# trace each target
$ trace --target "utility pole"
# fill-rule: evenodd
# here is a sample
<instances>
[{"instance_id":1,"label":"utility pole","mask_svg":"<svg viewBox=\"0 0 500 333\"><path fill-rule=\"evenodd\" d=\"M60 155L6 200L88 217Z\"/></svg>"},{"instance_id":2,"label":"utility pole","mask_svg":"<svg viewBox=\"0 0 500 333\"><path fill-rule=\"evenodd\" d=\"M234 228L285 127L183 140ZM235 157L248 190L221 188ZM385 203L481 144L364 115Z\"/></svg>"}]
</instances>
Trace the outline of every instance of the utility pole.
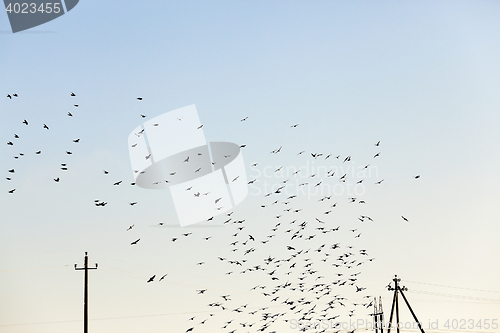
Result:
<instances>
[{"instance_id":1,"label":"utility pole","mask_svg":"<svg viewBox=\"0 0 500 333\"><path fill-rule=\"evenodd\" d=\"M96 263L94 268L89 268L88 265L88 254L89 253L85 252L84 263L84 267L82 268L77 268L77 264L74 265L76 271L77 270L83 270L85 271L84 280L84 333L88 333L88 270L91 269L97 269L98 265Z\"/></svg>"},{"instance_id":2,"label":"utility pole","mask_svg":"<svg viewBox=\"0 0 500 333\"><path fill-rule=\"evenodd\" d=\"M380 296L379 301L377 305L377 300L378 299L374 298L373 303L374 311L372 315L374 317L374 321L375 333L383 333L384 326L383 317L382 301Z\"/></svg>"},{"instance_id":3,"label":"utility pole","mask_svg":"<svg viewBox=\"0 0 500 333\"><path fill-rule=\"evenodd\" d=\"M421 333L425 333L420 322L418 320L403 292L409 290L405 287L400 287L398 282L402 281L397 276L393 280L395 284L393 288L390 284L387 286L389 291L394 291L392 307L390 316L388 329L387 333L390 333L391 328L392 324L392 321L394 310L396 310L397 332L398 333L400 332L399 311L398 296L400 292L402 296L411 313L421 332Z\"/></svg>"}]
</instances>

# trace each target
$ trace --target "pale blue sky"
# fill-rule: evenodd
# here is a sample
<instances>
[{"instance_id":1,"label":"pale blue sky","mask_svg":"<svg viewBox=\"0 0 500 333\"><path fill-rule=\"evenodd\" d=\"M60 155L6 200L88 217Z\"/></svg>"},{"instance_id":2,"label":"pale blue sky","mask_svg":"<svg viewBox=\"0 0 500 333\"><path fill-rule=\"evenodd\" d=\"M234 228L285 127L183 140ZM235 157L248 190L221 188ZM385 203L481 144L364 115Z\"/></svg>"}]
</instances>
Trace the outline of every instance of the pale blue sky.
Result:
<instances>
[{"instance_id":1,"label":"pale blue sky","mask_svg":"<svg viewBox=\"0 0 500 333\"><path fill-rule=\"evenodd\" d=\"M172 244L171 240L186 230L156 225L160 222L175 226L177 219L170 193L127 186L133 180L126 140L131 131L147 119L195 103L207 140L247 144L242 151L249 179L259 178L244 203L233 210L237 219L246 219L246 231L264 239L276 223L288 224L294 217L277 204L262 210L259 206L272 200L256 192L291 177L290 173L261 178L250 164L259 161L258 171L283 167L306 169L304 176L291 181L290 192L322 166L338 170L334 177L323 179L324 184L337 185L339 174L370 164L374 173L365 177L348 176L350 184L363 177L365 193L357 197L367 204L349 204L347 192L332 199L337 209L327 216L320 196L299 196L293 205L304 210L300 218L313 224L316 216L327 221L329 227L342 226L338 235L317 235L328 244L339 243L365 249L375 260L362 266L359 282L371 296L383 296L387 319L392 295L383 288L398 273L409 289L406 294L422 322L439 320L441 330L446 319L500 319L499 221L500 107L500 3L492 1L349 2L345 1L119 1L103 2L82 0L69 14L25 32L11 34L7 14L0 14L0 98L0 155L2 215L0 233L0 333L80 331L82 324L82 273L73 271L73 263L83 264L83 253L89 250L91 263L99 262L99 270L91 272L90 328L94 332L185 332L193 315L201 322L213 309L206 306L228 293L234 297L232 307L248 303L255 308L269 306L269 300L248 288L268 280L241 274L225 275L228 268L216 256L242 256L228 250L236 225L219 228L189 228L193 235ZM250 322L258 320L220 311L203 326L196 325L195 332L215 332L233 317ZM281 255L289 241L284 230L255 256ZM331 265L320 273L334 280L337 272ZM351 302L358 302L359 294L339 289ZM150 276L168 274L163 282L145 283ZM274 327L280 332L295 331L282 322ZM369 319L366 310L359 309L354 319ZM357 221L360 214L373 216L373 223ZM333 155L329 160L309 156L316 152ZM105 207L94 207L96 198L110 203ZM209 289L203 299L194 290ZM410 321L409 313L402 309L402 320ZM500 332L476 328L466 332ZM68 171L60 171L60 163L68 163ZM353 228L363 234L353 240ZM20 96L11 100L3 96L14 93ZM311 254L316 263L324 257ZM282 145L280 154L269 153ZM353 162L341 163L350 154ZM129 244L140 237L137 247Z\"/></svg>"}]
</instances>

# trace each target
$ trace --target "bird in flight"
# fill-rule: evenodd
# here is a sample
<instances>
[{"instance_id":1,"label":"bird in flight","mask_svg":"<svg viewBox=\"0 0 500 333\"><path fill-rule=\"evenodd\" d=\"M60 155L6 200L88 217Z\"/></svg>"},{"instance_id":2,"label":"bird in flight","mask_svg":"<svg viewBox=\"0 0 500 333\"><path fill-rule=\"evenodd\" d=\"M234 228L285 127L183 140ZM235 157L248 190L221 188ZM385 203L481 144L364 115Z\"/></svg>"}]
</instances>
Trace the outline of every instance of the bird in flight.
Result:
<instances>
[{"instance_id":1,"label":"bird in flight","mask_svg":"<svg viewBox=\"0 0 500 333\"><path fill-rule=\"evenodd\" d=\"M155 277L157 276L155 275L152 276L152 278L151 276L147 282L150 283L148 282L153 282Z\"/></svg>"},{"instance_id":2,"label":"bird in flight","mask_svg":"<svg viewBox=\"0 0 500 333\"><path fill-rule=\"evenodd\" d=\"M246 121L248 118L248 116L242 119L240 120L242 121Z\"/></svg>"},{"instance_id":3,"label":"bird in flight","mask_svg":"<svg viewBox=\"0 0 500 333\"><path fill-rule=\"evenodd\" d=\"M74 143L78 143L80 141L79 137L78 139L73 140Z\"/></svg>"},{"instance_id":4,"label":"bird in flight","mask_svg":"<svg viewBox=\"0 0 500 333\"><path fill-rule=\"evenodd\" d=\"M72 92L71 91L71 96L73 97L77 96Z\"/></svg>"},{"instance_id":5,"label":"bird in flight","mask_svg":"<svg viewBox=\"0 0 500 333\"><path fill-rule=\"evenodd\" d=\"M23 120L23 123L26 125L28 125L28 121L27 120Z\"/></svg>"},{"instance_id":6,"label":"bird in flight","mask_svg":"<svg viewBox=\"0 0 500 333\"><path fill-rule=\"evenodd\" d=\"M140 240L140 238L138 239L137 240L132 242L131 245L133 245L137 244Z\"/></svg>"},{"instance_id":7,"label":"bird in flight","mask_svg":"<svg viewBox=\"0 0 500 333\"><path fill-rule=\"evenodd\" d=\"M375 146L379 146L380 145L380 141L378 141L375 145Z\"/></svg>"},{"instance_id":8,"label":"bird in flight","mask_svg":"<svg viewBox=\"0 0 500 333\"><path fill-rule=\"evenodd\" d=\"M132 229L133 228L135 224L133 224L129 226L127 230L127 231Z\"/></svg>"},{"instance_id":9,"label":"bird in flight","mask_svg":"<svg viewBox=\"0 0 500 333\"><path fill-rule=\"evenodd\" d=\"M48 130L49 130L49 127L45 124L43 124L43 128L44 128Z\"/></svg>"},{"instance_id":10,"label":"bird in flight","mask_svg":"<svg viewBox=\"0 0 500 333\"><path fill-rule=\"evenodd\" d=\"M402 216L401 216L404 221L409 222L409 221L406 217Z\"/></svg>"},{"instance_id":11,"label":"bird in flight","mask_svg":"<svg viewBox=\"0 0 500 333\"><path fill-rule=\"evenodd\" d=\"M415 178L416 179L420 178L420 175L416 175Z\"/></svg>"}]
</instances>

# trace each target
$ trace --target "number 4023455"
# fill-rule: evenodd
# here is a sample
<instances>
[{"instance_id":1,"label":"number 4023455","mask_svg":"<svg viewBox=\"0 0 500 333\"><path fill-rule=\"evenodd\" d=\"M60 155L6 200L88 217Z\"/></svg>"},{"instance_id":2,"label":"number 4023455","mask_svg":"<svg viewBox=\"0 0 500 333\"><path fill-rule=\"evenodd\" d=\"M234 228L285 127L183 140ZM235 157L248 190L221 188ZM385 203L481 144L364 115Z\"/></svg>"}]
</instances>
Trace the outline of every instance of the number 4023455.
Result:
<instances>
[{"instance_id":1,"label":"number 4023455","mask_svg":"<svg viewBox=\"0 0 500 333\"><path fill-rule=\"evenodd\" d=\"M497 329L498 327L497 319L486 319L480 320L468 319L470 320L462 319L455 319L451 320L449 319L445 321L444 327L448 329L452 328L453 329L472 329L476 328L483 329Z\"/></svg>"},{"instance_id":2,"label":"number 4023455","mask_svg":"<svg viewBox=\"0 0 500 333\"><path fill-rule=\"evenodd\" d=\"M50 3L42 3L38 5L35 3L8 3L5 10L9 13L20 13L24 14L45 13L49 14L54 12L55 14L60 13L61 10L60 3Z\"/></svg>"}]
</instances>

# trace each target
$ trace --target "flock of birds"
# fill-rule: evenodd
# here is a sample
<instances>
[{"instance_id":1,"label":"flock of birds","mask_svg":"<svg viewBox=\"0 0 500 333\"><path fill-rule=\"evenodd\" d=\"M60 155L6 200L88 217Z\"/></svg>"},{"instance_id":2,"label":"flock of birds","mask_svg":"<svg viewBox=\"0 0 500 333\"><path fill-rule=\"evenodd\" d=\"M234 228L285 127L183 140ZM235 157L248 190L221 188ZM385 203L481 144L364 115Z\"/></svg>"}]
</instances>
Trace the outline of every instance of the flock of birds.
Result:
<instances>
[{"instance_id":1,"label":"flock of birds","mask_svg":"<svg viewBox=\"0 0 500 333\"><path fill-rule=\"evenodd\" d=\"M317 320L338 321L329 327L318 331L325 332L329 329L340 330L339 309L343 309L351 317L373 306L372 296L365 293L366 288L360 285L359 278L363 266L374 260L361 245L361 227L347 227L333 218L334 210L343 204L366 203L358 198L350 197L343 203L335 202L335 195L321 195L312 206L300 199L302 194L289 194L288 187L295 181L298 187L319 187L330 178L337 177L340 184L349 181L348 173L337 175L331 170L324 175L314 174L306 175L299 169L278 182L271 191L262 195L258 208L266 218L264 223L258 222L258 231L252 217L238 216L238 209L215 217L224 226L229 235L217 241L226 242L225 250L211 260L195 262L195 266L222 265L226 268L220 276L237 278L241 276L250 277L256 283L248 292L252 294L252 301L248 303L237 302L239 295L221 294L209 287L192 289L192 293L198 295L200 302L205 302L208 314L193 316L187 319L186 332L192 332L209 322L217 322L220 326L219 331L231 333L252 331L259 332L277 332L275 327L280 323L298 323L299 331L307 331L311 327L299 324ZM301 151L295 154L301 158L338 160L338 163L349 163L353 157ZM200 237L209 244L218 235L208 235L198 230L191 232L181 232L169 241L176 244L194 237ZM167 281L168 273L163 272L147 278L146 283ZM351 301L342 295L345 290L355 294L363 301ZM7 145L15 147L15 140L22 140L15 132ZM278 157L285 149L281 146L269 152ZM373 217L361 214L357 220L373 222ZM106 201L94 200L95 206L102 207L107 205ZM275 168L275 174L283 176L283 166ZM138 247L141 238L137 237L129 245ZM11 167L7 181L11 181L16 169ZM259 179L251 179L247 185L258 185ZM131 224L125 231L133 233L135 224ZM60 170L67 171L67 163L61 163ZM8 99L19 98L17 94L8 94ZM355 184L360 184L367 179L355 179ZM25 126L32 126L25 118L22 122ZM38 124L46 130L50 130L47 124ZM118 180L112 186L119 186L124 181ZM259 163L252 163L249 168L257 168ZM72 143L77 145L81 139L75 138ZM22 158L25 153L20 153L13 158ZM374 160L381 155L378 151L373 156ZM62 180L59 176L52 179L56 182ZM379 186L385 179L373 183ZM130 201L131 206L137 205L137 201ZM405 216L400 215L404 221L410 222ZM300 124L292 124L292 131ZM244 117L240 122L246 122L249 117ZM380 140L373 146L380 147ZM110 173L106 170L102 170L105 175ZM72 117L72 113L68 111L67 116ZM12 194L16 188L7 191ZM42 154L40 150L32 153ZM213 217L206 222L213 222ZM67 155L73 154L68 150Z\"/></svg>"},{"instance_id":2,"label":"flock of birds","mask_svg":"<svg viewBox=\"0 0 500 333\"><path fill-rule=\"evenodd\" d=\"M237 279L244 274L259 282L248 291L254 294L252 300L243 303L236 301L239 295L223 294L209 287L194 289L193 293L206 303L208 315L188 317L188 327L185 332L192 332L221 317L219 330L230 333L254 331L259 332L278 332L274 328L279 322L293 324L301 331L308 331L312 326L303 323L312 323L319 320L330 322L329 327L317 331L325 332L329 329L340 331L339 309L346 309L349 317L356 315L360 308L367 310L373 306L372 296L365 294L366 288L358 284L362 266L374 260L368 253L367 249L359 248L360 229L347 227L333 223L329 215L340 203L334 201L334 195L323 195L318 200L322 208L313 208L314 212L323 212L312 219L307 218L310 207L301 205L300 195L288 195L286 188L293 182L289 178L282 181L270 192L264 194L258 208L269 212L266 221L276 221L268 224L265 236L255 236L255 225L263 225L250 217L236 217L238 213L234 211L215 217L217 221L227 226L229 235L222 237L221 242L226 241L226 249L212 260L192 263L198 266L224 264L227 269L220 273ZM303 175L300 169L289 176L308 179L297 186L319 187L326 180L317 174ZM183 232L171 238L171 242L177 244L187 238L198 237L208 242L221 235L209 235L198 231ZM311 158L317 159L323 156L325 160L332 158L346 163L351 162L352 157L311 152ZM351 302L341 294L344 289L361 295L362 301ZM146 283L163 281L167 274L153 274ZM346 202L364 204L365 200L349 197ZM374 221L369 215L360 215L359 222ZM348 182L348 174L337 175L340 183ZM269 152L278 156L283 150L283 145ZM335 171L329 170L324 178L334 177ZM259 179L250 179L247 185L253 185ZM257 168L259 162L250 164L250 168ZM282 166L275 169L276 175L283 170ZM141 238L137 238L130 245L137 245ZM346 239L346 245L336 240L340 238ZM130 231L135 227L133 223L125 230ZM303 150L296 155L308 156ZM358 179L355 184L360 184L366 179ZM373 184L379 185L385 180L381 179ZM297 128L300 124L293 124L290 128ZM400 216L405 222L409 221L406 217ZM379 151L372 158L381 156ZM379 141L373 145L380 148ZM213 222L214 216L206 221ZM259 302L254 301L255 297L260 298ZM246 116L241 122L248 121ZM190 161L188 156L183 162ZM192 190L187 186L186 191Z\"/></svg>"},{"instance_id":3,"label":"flock of birds","mask_svg":"<svg viewBox=\"0 0 500 333\"><path fill-rule=\"evenodd\" d=\"M13 133L13 139L7 142L7 145L13 147L13 150L16 145L16 141L21 139L20 135ZM9 176L5 178L8 181L12 181L14 178L14 174L16 174L16 170L14 166L8 170ZM68 163L60 163L60 171L68 171ZM17 153L19 154L14 155L14 159L17 160L22 158L27 155L22 152ZM19 98L19 95L16 93L11 94L7 94L7 98L12 99L13 98ZM33 126L27 119L23 119L22 122L25 126ZM46 130L51 130L47 124L43 123L38 125ZM41 155L43 150L37 150L31 153L37 155ZM80 138L77 138L71 141L75 144L77 144L80 142ZM57 183L60 181L60 176L58 176L52 179ZM13 188L7 191L12 195L16 190L16 188ZM67 155L71 155L74 153L70 150L66 150L65 153ZM72 117L74 116L71 112L67 112L67 116ZM70 95L72 97L77 97L72 91ZM74 104L73 107L78 108L79 106L78 104Z\"/></svg>"}]
</instances>

